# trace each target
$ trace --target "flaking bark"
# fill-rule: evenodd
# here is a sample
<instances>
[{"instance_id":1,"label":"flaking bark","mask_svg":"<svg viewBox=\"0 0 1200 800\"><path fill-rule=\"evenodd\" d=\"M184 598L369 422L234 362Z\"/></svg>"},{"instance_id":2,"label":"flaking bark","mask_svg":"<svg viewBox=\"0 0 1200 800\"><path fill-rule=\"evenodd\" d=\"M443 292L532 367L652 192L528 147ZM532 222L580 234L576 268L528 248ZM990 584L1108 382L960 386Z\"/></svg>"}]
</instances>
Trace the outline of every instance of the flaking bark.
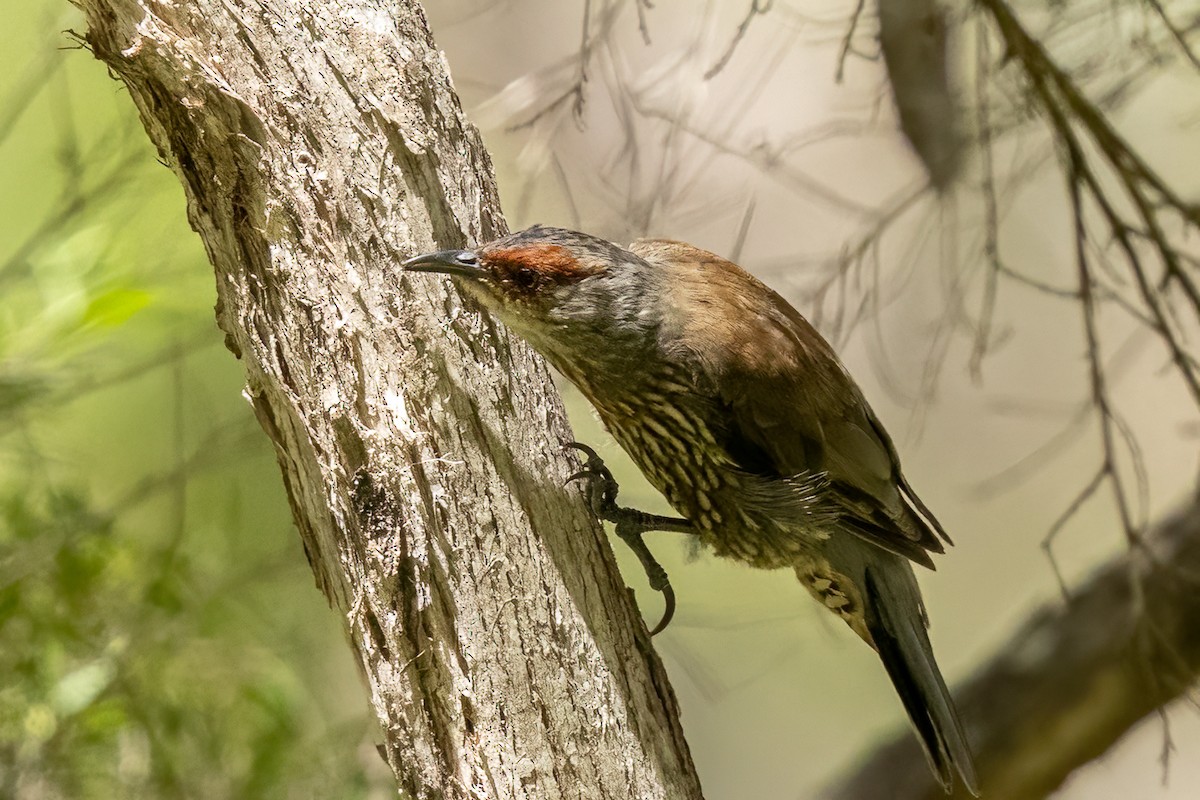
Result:
<instances>
[{"instance_id":1,"label":"flaking bark","mask_svg":"<svg viewBox=\"0 0 1200 800\"><path fill-rule=\"evenodd\" d=\"M678 722L676 702L600 530L575 491L562 488L570 465L560 446L570 436L543 364L440 281L409 281L396 272L397 261L416 252L490 239L504 232L489 157L462 112L419 5L411 0L236 3L225 1L77 0L88 18L88 46L126 85L152 141L185 186L190 222L202 238L216 273L219 325L247 371L246 394L276 449L297 525L318 586L343 616L382 729L383 749L404 793L419 798L699 798L700 790Z\"/></svg>"}]
</instances>

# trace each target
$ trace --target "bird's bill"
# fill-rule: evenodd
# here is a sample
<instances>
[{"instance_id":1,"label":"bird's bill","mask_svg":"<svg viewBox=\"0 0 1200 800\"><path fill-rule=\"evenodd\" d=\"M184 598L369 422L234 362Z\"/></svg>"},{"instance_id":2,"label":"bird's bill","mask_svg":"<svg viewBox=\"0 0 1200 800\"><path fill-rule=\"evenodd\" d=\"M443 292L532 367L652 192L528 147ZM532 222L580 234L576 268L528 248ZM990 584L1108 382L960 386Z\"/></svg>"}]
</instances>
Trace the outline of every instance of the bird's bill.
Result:
<instances>
[{"instance_id":1,"label":"bird's bill","mask_svg":"<svg viewBox=\"0 0 1200 800\"><path fill-rule=\"evenodd\" d=\"M407 272L414 272L437 273L463 277L476 278L482 277L485 273L479 266L477 258L470 251L458 250L446 250L418 256L405 261L401 265L403 270Z\"/></svg>"}]
</instances>

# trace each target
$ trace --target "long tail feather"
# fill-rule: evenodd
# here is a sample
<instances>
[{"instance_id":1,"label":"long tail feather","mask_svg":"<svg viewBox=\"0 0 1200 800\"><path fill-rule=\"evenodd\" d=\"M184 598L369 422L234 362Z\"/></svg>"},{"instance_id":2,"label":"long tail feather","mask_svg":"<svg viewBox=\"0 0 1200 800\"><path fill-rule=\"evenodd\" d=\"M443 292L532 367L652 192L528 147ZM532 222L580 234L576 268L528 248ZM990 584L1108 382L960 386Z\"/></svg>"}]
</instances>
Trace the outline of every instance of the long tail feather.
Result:
<instances>
[{"instance_id":1,"label":"long tail feather","mask_svg":"<svg viewBox=\"0 0 1200 800\"><path fill-rule=\"evenodd\" d=\"M951 696L936 664L926 630L924 615L911 571L904 565L897 569L867 567L865 577L866 623L878 653L922 744L931 766L947 793L952 791L955 771L973 795L978 796L978 784L966 738L954 707Z\"/></svg>"}]
</instances>

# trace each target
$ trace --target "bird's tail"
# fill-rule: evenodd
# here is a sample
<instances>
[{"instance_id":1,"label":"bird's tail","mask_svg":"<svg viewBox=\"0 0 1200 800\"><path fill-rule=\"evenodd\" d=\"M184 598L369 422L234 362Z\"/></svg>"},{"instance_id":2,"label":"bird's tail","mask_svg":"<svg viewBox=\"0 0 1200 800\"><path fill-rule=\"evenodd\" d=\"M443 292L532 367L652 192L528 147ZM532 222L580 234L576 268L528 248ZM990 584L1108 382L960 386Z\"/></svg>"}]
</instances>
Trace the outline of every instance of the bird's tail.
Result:
<instances>
[{"instance_id":1,"label":"bird's tail","mask_svg":"<svg viewBox=\"0 0 1200 800\"><path fill-rule=\"evenodd\" d=\"M864 585L866 625L877 651L914 727L932 768L948 794L952 790L955 770L971 794L978 796L978 785L969 748L949 692L935 661L926 629L927 623L923 606L912 570L906 563L884 563L866 566Z\"/></svg>"}]
</instances>

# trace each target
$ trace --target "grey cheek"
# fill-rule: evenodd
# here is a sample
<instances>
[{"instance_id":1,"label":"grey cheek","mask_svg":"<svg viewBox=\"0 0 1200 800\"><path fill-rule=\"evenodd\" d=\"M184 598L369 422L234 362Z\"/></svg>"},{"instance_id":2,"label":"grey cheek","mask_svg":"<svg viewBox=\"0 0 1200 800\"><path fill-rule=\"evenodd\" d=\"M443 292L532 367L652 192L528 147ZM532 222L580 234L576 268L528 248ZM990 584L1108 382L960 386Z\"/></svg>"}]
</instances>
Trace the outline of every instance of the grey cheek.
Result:
<instances>
[{"instance_id":1,"label":"grey cheek","mask_svg":"<svg viewBox=\"0 0 1200 800\"><path fill-rule=\"evenodd\" d=\"M574 291L560 290L556 293L555 300L548 312L548 317L551 321L564 324L590 322L603 315L608 303L606 299L592 287L581 284Z\"/></svg>"}]
</instances>

